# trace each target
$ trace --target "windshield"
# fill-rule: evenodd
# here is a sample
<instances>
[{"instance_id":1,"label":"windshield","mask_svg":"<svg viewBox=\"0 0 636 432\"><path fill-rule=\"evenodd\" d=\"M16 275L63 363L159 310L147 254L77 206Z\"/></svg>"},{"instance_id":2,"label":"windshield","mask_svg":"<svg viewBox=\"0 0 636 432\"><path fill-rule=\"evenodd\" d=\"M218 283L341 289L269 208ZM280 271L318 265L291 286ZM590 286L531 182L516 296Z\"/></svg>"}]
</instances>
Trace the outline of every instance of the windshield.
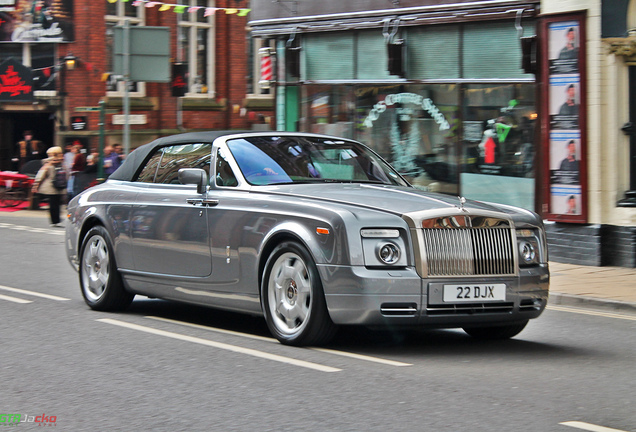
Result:
<instances>
[{"instance_id":1,"label":"windshield","mask_svg":"<svg viewBox=\"0 0 636 432\"><path fill-rule=\"evenodd\" d=\"M253 185L264 185L298 183L339 182L371 183L406 186L408 185L393 169L367 148L357 143L343 140L308 137L296 137L292 136L272 137L253 137L228 140L227 145L247 181Z\"/></svg>"}]
</instances>

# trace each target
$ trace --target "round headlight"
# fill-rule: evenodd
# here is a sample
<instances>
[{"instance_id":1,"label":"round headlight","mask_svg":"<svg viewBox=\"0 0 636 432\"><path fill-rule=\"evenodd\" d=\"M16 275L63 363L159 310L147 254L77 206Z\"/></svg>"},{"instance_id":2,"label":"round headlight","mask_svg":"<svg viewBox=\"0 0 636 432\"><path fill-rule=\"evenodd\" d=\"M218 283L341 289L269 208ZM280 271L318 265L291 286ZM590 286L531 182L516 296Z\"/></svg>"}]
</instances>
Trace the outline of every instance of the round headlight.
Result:
<instances>
[{"instance_id":1,"label":"round headlight","mask_svg":"<svg viewBox=\"0 0 636 432\"><path fill-rule=\"evenodd\" d=\"M388 242L380 245L377 250L378 257L382 263L389 265L394 264L400 259L400 250L397 245L393 243Z\"/></svg>"},{"instance_id":2,"label":"round headlight","mask_svg":"<svg viewBox=\"0 0 636 432\"><path fill-rule=\"evenodd\" d=\"M525 264L529 264L534 262L536 257L536 251L534 245L528 242L521 242L520 247L521 257Z\"/></svg>"}]
</instances>

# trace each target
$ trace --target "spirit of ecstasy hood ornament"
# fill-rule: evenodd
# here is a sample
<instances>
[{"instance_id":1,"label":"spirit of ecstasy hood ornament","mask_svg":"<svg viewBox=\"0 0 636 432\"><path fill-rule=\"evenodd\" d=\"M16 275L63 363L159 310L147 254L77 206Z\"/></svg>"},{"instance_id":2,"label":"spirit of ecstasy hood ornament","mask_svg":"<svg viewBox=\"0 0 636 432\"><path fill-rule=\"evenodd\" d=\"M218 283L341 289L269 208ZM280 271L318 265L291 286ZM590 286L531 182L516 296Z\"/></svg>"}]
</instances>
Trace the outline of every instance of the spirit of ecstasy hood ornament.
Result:
<instances>
[{"instance_id":1,"label":"spirit of ecstasy hood ornament","mask_svg":"<svg viewBox=\"0 0 636 432\"><path fill-rule=\"evenodd\" d=\"M466 198L464 197L460 197L458 196L459 201L460 205L456 207L458 207L462 212L468 212L468 210L464 208L464 204L466 203Z\"/></svg>"}]
</instances>

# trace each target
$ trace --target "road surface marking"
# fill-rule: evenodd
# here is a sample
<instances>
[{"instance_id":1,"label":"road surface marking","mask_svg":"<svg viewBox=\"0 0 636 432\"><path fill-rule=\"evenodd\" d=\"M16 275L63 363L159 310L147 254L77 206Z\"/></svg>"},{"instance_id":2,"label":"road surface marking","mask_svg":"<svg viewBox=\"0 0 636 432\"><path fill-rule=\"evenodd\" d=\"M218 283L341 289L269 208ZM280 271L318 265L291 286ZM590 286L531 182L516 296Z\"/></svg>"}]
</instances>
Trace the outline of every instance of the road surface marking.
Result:
<instances>
[{"instance_id":1,"label":"road surface marking","mask_svg":"<svg viewBox=\"0 0 636 432\"><path fill-rule=\"evenodd\" d=\"M26 300L14 297L7 296L0 294L0 300L4 300L16 303L27 304L25 303L30 303L33 301L27 300Z\"/></svg>"},{"instance_id":2,"label":"road surface marking","mask_svg":"<svg viewBox=\"0 0 636 432\"><path fill-rule=\"evenodd\" d=\"M56 296L42 293L25 290L16 288L8 287L0 285L0 290L3 290L23 294L38 297L44 298L57 301L70 301L70 299Z\"/></svg>"},{"instance_id":3,"label":"road surface marking","mask_svg":"<svg viewBox=\"0 0 636 432\"><path fill-rule=\"evenodd\" d=\"M393 366L399 367L412 366L412 364L395 361L381 358L364 355L342 351L335 350L329 349L313 347L309 349L322 352L356 359L366 361L378 363Z\"/></svg>"},{"instance_id":4,"label":"road surface marking","mask_svg":"<svg viewBox=\"0 0 636 432\"><path fill-rule=\"evenodd\" d=\"M252 339L269 342L277 342L277 340L273 338L254 335L206 326L153 316L146 316L146 318L152 319L169 323L181 325L215 332ZM326 353L372 362L399 367L408 366L412 366L412 364L406 363L375 357L348 352L321 348L311 347L309 349Z\"/></svg>"},{"instance_id":5,"label":"road surface marking","mask_svg":"<svg viewBox=\"0 0 636 432\"><path fill-rule=\"evenodd\" d=\"M580 429L595 432L627 432L622 430L611 428L605 427L583 422L575 421L571 421L567 422L558 423L562 425Z\"/></svg>"},{"instance_id":6,"label":"road surface marking","mask_svg":"<svg viewBox=\"0 0 636 432\"><path fill-rule=\"evenodd\" d=\"M55 229L37 228L27 226L23 226L6 223L0 223L0 228L6 228L14 230L23 231L28 231L32 232L59 235L64 235L66 231L59 228Z\"/></svg>"},{"instance_id":7,"label":"road surface marking","mask_svg":"<svg viewBox=\"0 0 636 432\"><path fill-rule=\"evenodd\" d=\"M558 306L548 305L547 309L566 312L597 316L611 318L629 320L636 321L636 316L604 312L586 309L581 308L569 307Z\"/></svg>"},{"instance_id":8,"label":"road surface marking","mask_svg":"<svg viewBox=\"0 0 636 432\"><path fill-rule=\"evenodd\" d=\"M324 372L339 372L343 370L310 362L277 355L256 350L213 341L209 340L185 335L161 330L107 318L105 319L98 319L97 321L126 328L170 338L212 347L255 357L279 362Z\"/></svg>"},{"instance_id":9,"label":"road surface marking","mask_svg":"<svg viewBox=\"0 0 636 432\"><path fill-rule=\"evenodd\" d=\"M154 316L146 316L145 318L156 320L179 325L220 333L225 334L247 338L257 340L269 342L277 342L274 338L254 335L228 330L212 327L196 324L181 321Z\"/></svg>"}]
</instances>

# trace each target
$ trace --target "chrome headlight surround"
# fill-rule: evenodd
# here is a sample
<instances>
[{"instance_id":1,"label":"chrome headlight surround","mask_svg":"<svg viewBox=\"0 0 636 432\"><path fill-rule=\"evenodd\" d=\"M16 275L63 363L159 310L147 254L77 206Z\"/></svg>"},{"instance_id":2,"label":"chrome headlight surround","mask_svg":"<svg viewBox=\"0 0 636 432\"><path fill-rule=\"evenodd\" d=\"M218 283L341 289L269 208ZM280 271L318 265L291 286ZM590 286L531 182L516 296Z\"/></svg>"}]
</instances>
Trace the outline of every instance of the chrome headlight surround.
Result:
<instances>
[{"instance_id":1,"label":"chrome headlight surround","mask_svg":"<svg viewBox=\"0 0 636 432\"><path fill-rule=\"evenodd\" d=\"M393 242L385 242L383 243L379 243L376 247L376 253L378 258L383 264L390 265L395 265L399 260L401 256L401 251L398 245Z\"/></svg>"},{"instance_id":2,"label":"chrome headlight surround","mask_svg":"<svg viewBox=\"0 0 636 432\"><path fill-rule=\"evenodd\" d=\"M407 258L404 236L400 229L388 228L363 228L360 232L363 248L365 266L372 268L403 267L407 265Z\"/></svg>"},{"instance_id":3,"label":"chrome headlight surround","mask_svg":"<svg viewBox=\"0 0 636 432\"><path fill-rule=\"evenodd\" d=\"M525 267L537 265L545 261L544 257L545 255L545 246L542 244L541 237L539 230L525 228L527 229L516 229L517 244L518 248L519 264L520 267Z\"/></svg>"}]
</instances>

